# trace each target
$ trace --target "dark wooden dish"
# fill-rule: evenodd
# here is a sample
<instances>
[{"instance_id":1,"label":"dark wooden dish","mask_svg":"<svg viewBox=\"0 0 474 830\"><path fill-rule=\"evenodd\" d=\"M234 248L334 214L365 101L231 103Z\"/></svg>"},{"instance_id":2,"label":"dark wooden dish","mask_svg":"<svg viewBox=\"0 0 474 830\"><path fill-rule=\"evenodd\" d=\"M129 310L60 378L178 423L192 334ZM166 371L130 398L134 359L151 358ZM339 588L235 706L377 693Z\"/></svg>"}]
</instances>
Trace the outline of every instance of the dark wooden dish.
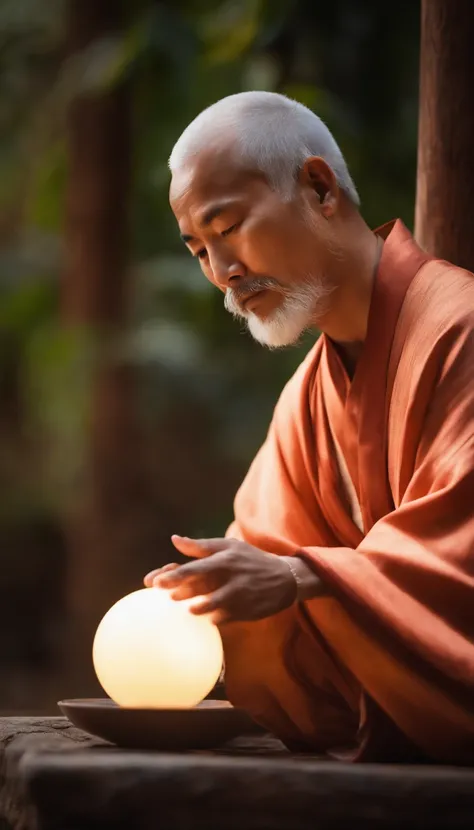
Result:
<instances>
[{"instance_id":1,"label":"dark wooden dish","mask_svg":"<svg viewBox=\"0 0 474 830\"><path fill-rule=\"evenodd\" d=\"M124 748L165 750L203 749L216 747L237 736L261 732L260 728L243 710L233 707L228 701L214 700L206 700L194 708L188 709L174 709L158 710L121 708L109 699L72 699L60 701L58 705L61 711L73 724L86 732Z\"/></svg>"}]
</instances>

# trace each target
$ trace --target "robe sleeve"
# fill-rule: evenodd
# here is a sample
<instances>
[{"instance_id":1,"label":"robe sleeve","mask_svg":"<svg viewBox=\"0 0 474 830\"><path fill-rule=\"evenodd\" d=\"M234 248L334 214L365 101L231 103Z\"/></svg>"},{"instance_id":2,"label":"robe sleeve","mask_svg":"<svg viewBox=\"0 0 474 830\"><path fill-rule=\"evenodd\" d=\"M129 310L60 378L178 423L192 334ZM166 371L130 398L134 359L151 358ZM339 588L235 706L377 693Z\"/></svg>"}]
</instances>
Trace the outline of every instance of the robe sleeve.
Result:
<instances>
[{"instance_id":1,"label":"robe sleeve","mask_svg":"<svg viewBox=\"0 0 474 830\"><path fill-rule=\"evenodd\" d=\"M432 757L445 761L473 763L474 755L474 338L469 328L451 334L454 344L444 359L435 386L428 392L414 469L397 508L374 525L357 548L305 546L298 552L325 582L335 600L331 603L315 600L306 603L306 610L317 628L376 703L410 739Z\"/></svg>"}]
</instances>

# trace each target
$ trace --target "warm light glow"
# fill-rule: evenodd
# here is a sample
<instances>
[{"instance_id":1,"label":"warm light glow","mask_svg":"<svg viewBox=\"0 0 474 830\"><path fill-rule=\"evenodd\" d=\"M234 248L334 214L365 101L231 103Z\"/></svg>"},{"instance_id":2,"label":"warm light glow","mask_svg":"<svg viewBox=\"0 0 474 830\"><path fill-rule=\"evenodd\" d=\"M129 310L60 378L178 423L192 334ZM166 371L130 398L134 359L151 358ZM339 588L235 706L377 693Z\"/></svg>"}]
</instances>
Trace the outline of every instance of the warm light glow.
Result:
<instances>
[{"instance_id":1,"label":"warm light glow","mask_svg":"<svg viewBox=\"0 0 474 830\"><path fill-rule=\"evenodd\" d=\"M152 587L131 593L116 603L105 615L98 627L93 644L93 662L98 679L107 694L120 706L132 708L186 708L194 706L206 697L218 680L223 662L223 649L219 631L207 616L194 616L189 610L190 601L172 601L168 591Z\"/></svg>"}]
</instances>

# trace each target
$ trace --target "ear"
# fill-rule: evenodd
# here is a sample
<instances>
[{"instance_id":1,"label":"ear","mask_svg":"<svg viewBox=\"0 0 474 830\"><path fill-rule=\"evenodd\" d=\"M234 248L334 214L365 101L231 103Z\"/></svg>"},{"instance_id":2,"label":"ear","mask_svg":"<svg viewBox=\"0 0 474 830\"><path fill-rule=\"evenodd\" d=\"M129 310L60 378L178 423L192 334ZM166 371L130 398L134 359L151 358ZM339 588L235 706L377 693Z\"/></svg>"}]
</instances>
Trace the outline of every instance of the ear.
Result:
<instances>
[{"instance_id":1,"label":"ear","mask_svg":"<svg viewBox=\"0 0 474 830\"><path fill-rule=\"evenodd\" d=\"M325 218L330 218L336 211L339 198L339 188L334 173L327 163L320 157L309 157L304 163L299 175L299 180L302 185L310 188L314 193L319 203L319 209Z\"/></svg>"}]
</instances>

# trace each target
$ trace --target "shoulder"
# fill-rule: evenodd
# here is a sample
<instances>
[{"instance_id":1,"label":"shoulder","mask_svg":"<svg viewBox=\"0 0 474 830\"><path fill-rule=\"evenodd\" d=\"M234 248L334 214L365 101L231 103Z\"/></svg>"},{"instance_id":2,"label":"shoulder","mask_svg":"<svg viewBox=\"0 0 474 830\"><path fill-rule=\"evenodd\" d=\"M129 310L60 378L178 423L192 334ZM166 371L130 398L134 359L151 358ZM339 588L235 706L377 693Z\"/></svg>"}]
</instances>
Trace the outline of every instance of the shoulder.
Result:
<instances>
[{"instance_id":1,"label":"shoulder","mask_svg":"<svg viewBox=\"0 0 474 830\"><path fill-rule=\"evenodd\" d=\"M400 422L399 429L405 429L405 421L412 433L426 425L429 414L437 430L451 417L469 424L471 431L474 420L474 386L472 382L474 362L474 274L444 262L432 260L422 267L409 288L399 319L392 350L391 365L394 377L391 400L391 422L394 430L396 422Z\"/></svg>"},{"instance_id":2,"label":"shoulder","mask_svg":"<svg viewBox=\"0 0 474 830\"><path fill-rule=\"evenodd\" d=\"M462 361L463 357L474 361L474 275L468 271L439 260L430 260L420 270L409 287L399 317L394 337L392 359L400 366L410 367L410 374L416 376L429 365L436 374L441 373L445 362Z\"/></svg>"},{"instance_id":3,"label":"shoulder","mask_svg":"<svg viewBox=\"0 0 474 830\"><path fill-rule=\"evenodd\" d=\"M420 268L407 293L401 316L406 315L420 328L424 327L433 338L450 330L474 330L474 274L466 270L440 260L430 260Z\"/></svg>"},{"instance_id":4,"label":"shoulder","mask_svg":"<svg viewBox=\"0 0 474 830\"><path fill-rule=\"evenodd\" d=\"M474 275L465 270L439 260L430 260L421 268L408 289L399 317L393 341L389 377L393 378L393 394L408 402L414 395L423 397L427 406L432 395L440 392L443 381L446 388L451 387L451 394L471 383L474 360Z\"/></svg>"},{"instance_id":5,"label":"shoulder","mask_svg":"<svg viewBox=\"0 0 474 830\"><path fill-rule=\"evenodd\" d=\"M390 439L393 457L398 459L393 468L412 472L426 459L430 459L433 476L455 464L472 465L472 445L474 433L474 386L472 382L474 362L474 274L445 262L431 261L421 268L408 290L399 318L392 350L390 381L391 390L389 417ZM396 489L402 485L394 480L391 485Z\"/></svg>"}]
</instances>

